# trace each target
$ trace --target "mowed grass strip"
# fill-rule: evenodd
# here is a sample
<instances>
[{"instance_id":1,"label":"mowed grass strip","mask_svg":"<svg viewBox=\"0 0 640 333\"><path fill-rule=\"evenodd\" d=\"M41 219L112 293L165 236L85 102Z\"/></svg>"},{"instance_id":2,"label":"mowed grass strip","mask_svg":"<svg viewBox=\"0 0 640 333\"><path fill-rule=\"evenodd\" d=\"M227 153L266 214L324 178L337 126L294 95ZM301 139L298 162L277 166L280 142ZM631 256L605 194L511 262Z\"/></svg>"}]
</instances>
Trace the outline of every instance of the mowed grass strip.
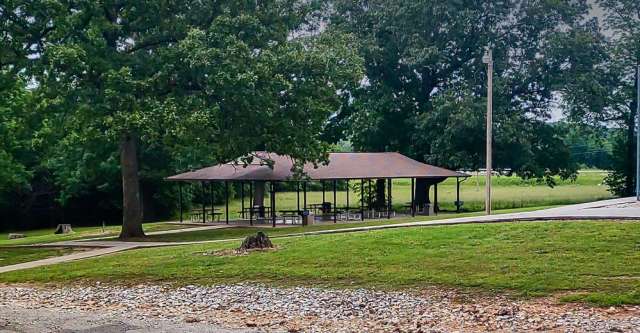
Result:
<instances>
[{"instance_id":1,"label":"mowed grass strip","mask_svg":"<svg viewBox=\"0 0 640 333\"><path fill-rule=\"evenodd\" d=\"M128 284L144 282L165 282L177 285L256 282L288 286L360 287L390 289L418 288L435 285L491 292L505 292L518 296L537 296L558 293L570 295L567 299L605 305L628 303L640 305L640 222L586 221L582 222L540 222L464 225L397 229L355 233L279 239L275 240L278 251L257 252L246 256L216 256L203 253L239 246L239 242L233 242L137 250L105 257L22 271L0 274L0 282L41 282L100 281Z\"/></svg>"},{"instance_id":2,"label":"mowed grass strip","mask_svg":"<svg viewBox=\"0 0 640 333\"><path fill-rule=\"evenodd\" d=\"M0 266L7 266L21 263L55 257L70 254L77 251L81 251L66 247L44 248L12 248L0 247Z\"/></svg>"},{"instance_id":3,"label":"mowed grass strip","mask_svg":"<svg viewBox=\"0 0 640 333\"><path fill-rule=\"evenodd\" d=\"M77 240L100 237L114 237L119 235L122 226L106 226L103 231L102 227L71 227L75 232L68 234L64 234L58 235L54 234L55 228L40 229L27 231L17 231L27 236L24 238L12 239L8 239L8 233L0 233L0 246L13 246L18 245L41 244L63 241ZM194 226L187 226L161 222L159 223L147 223L143 224L143 229L147 232L171 230L188 228Z\"/></svg>"}]
</instances>

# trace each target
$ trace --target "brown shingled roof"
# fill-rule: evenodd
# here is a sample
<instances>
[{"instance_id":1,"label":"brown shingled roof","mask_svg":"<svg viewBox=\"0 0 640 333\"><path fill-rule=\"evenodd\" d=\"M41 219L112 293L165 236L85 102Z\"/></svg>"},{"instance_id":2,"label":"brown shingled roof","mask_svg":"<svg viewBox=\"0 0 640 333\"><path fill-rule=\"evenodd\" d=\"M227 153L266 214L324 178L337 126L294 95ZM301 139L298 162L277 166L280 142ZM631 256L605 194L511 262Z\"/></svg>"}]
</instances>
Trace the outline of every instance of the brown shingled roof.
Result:
<instances>
[{"instance_id":1,"label":"brown shingled roof","mask_svg":"<svg viewBox=\"0 0 640 333\"><path fill-rule=\"evenodd\" d=\"M304 171L311 180L369 179L392 178L433 178L468 177L470 175L422 163L409 158L401 154L392 152L385 152L381 153L329 153L329 165L319 165L317 169L311 164L305 165ZM221 181L225 180L234 181L250 180L257 181L283 181L290 180L293 176L292 170L293 162L289 156L265 152L256 152L255 155L263 159L269 159L273 161L273 168L256 160L251 164L247 165L236 163L222 164L166 178L171 181L197 181L210 180Z\"/></svg>"}]
</instances>

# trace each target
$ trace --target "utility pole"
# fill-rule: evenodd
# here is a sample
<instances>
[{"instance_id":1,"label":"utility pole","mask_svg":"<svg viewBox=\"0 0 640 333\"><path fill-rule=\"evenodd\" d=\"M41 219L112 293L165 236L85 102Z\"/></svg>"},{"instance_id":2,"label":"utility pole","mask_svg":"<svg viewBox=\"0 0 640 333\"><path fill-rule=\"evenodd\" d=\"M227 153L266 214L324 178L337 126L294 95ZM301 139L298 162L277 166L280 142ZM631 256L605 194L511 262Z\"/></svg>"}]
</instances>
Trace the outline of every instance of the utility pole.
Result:
<instances>
[{"instance_id":1,"label":"utility pole","mask_svg":"<svg viewBox=\"0 0 640 333\"><path fill-rule=\"evenodd\" d=\"M492 50L488 47L483 58L483 63L487 64L488 68L487 75L488 75L487 92L487 107L486 130L486 182L485 207L487 215L491 215L492 208L491 199L491 187L492 165L492 97L493 75L493 63Z\"/></svg>"},{"instance_id":2,"label":"utility pole","mask_svg":"<svg viewBox=\"0 0 640 333\"><path fill-rule=\"evenodd\" d=\"M637 94L636 96L637 100L636 117L635 121L636 125L636 180L635 178L636 184L636 197L637 201L640 201L640 65L638 65L636 74L637 86Z\"/></svg>"}]
</instances>

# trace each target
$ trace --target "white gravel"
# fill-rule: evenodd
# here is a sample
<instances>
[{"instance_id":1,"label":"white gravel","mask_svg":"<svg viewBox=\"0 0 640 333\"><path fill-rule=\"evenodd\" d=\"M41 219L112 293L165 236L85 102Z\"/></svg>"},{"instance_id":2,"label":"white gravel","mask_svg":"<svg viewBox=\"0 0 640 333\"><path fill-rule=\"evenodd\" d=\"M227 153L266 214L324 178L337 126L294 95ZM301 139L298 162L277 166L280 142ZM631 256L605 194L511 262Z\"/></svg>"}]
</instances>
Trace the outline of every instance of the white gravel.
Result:
<instances>
[{"instance_id":1,"label":"white gravel","mask_svg":"<svg viewBox=\"0 0 640 333\"><path fill-rule=\"evenodd\" d=\"M640 332L640 307L597 308L572 304L559 304L552 298L514 301L502 296L485 296L465 295L454 291L430 288L419 292L388 292L365 290L330 290L315 288L275 288L248 284L205 287L195 286L177 288L155 285L126 287L97 284L92 286L52 288L0 286L0 308L49 309L95 313L116 320L126 319L144 323L158 323L188 324L233 329L246 329L266 331L313 332L427 332L531 331L576 332ZM0 310L0 331L5 320Z\"/></svg>"}]
</instances>

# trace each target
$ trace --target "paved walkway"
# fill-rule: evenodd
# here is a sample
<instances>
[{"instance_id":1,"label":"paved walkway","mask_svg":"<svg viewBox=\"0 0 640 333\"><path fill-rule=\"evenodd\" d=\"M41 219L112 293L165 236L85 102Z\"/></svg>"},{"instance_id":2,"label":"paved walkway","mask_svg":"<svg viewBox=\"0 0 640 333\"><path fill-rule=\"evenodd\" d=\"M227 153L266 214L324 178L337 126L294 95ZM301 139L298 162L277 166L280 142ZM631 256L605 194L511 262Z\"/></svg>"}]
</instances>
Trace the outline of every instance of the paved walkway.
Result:
<instances>
[{"instance_id":1,"label":"paved walkway","mask_svg":"<svg viewBox=\"0 0 640 333\"><path fill-rule=\"evenodd\" d=\"M494 223L520 221L576 220L640 220L640 203L636 202L635 198L623 198L573 205L535 211L485 216L479 216L394 224L375 226L371 226L315 231L272 237L273 238L298 237L310 235L315 235L356 232L397 228L482 223ZM64 256L56 257L8 266L0 267L0 273L49 265L70 261L94 257L137 248L187 245L226 242L232 240L241 240L241 238L220 240L185 242L137 242L109 241L100 239L71 241L53 243L39 246L92 247L96 247L97 249L80 252ZM203 227L155 232L150 234L160 234L177 233L222 228L232 226L206 226Z\"/></svg>"}]
</instances>

